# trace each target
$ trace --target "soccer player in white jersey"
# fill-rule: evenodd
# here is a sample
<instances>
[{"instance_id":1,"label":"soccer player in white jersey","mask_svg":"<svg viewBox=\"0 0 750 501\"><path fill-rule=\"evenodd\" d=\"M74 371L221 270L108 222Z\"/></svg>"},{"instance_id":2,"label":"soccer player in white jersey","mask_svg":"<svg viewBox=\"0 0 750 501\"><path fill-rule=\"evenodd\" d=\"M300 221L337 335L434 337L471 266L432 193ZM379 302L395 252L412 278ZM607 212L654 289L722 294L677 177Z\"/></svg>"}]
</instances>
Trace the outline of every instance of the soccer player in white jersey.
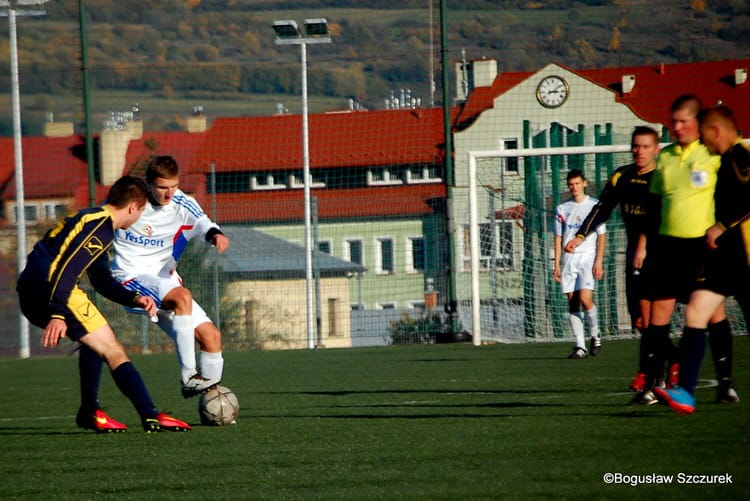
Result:
<instances>
[{"instance_id":1,"label":"soccer player in white jersey","mask_svg":"<svg viewBox=\"0 0 750 501\"><path fill-rule=\"evenodd\" d=\"M606 226L602 224L571 252L563 252L564 247L570 240L574 239L590 210L597 204L598 200L585 194L586 180L582 171L573 168L567 175L567 185L572 198L556 207L554 247L554 264L553 275L555 280L561 283L562 292L566 294L568 299L569 320L576 342L574 349L568 358L573 359L583 359L589 354L585 341L584 315L588 319L590 334L590 352L593 357L601 351L601 343L596 306L593 301L593 293L595 282L603 277L604 273L602 262L606 240Z\"/></svg>"},{"instance_id":2,"label":"soccer player in white jersey","mask_svg":"<svg viewBox=\"0 0 750 501\"><path fill-rule=\"evenodd\" d=\"M224 363L221 346L221 333L184 285L177 271L177 263L188 242L195 237L201 237L222 253L229 247L229 240L207 216L195 199L179 190L179 168L172 156L157 156L150 161L146 170L146 181L150 187L149 202L139 220L127 229L116 232L114 244L115 254L112 263L112 275L127 288L154 299L159 307L158 325L174 340L179 362L183 397L187 398L201 393L221 381ZM200 357L196 357L195 346L196 339L200 348Z\"/></svg>"}]
</instances>

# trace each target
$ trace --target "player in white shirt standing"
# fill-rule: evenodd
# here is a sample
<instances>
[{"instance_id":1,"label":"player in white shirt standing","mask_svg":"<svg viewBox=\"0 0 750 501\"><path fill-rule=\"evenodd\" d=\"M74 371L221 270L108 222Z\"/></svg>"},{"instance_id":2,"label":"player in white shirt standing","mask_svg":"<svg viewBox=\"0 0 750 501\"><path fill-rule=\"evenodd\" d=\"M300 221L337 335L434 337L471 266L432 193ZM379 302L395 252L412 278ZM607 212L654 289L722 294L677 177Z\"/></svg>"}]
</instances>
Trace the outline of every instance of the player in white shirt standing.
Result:
<instances>
[{"instance_id":1,"label":"player in white shirt standing","mask_svg":"<svg viewBox=\"0 0 750 501\"><path fill-rule=\"evenodd\" d=\"M554 264L553 275L555 280L561 283L562 292L566 294L568 299L569 321L577 343L568 358L573 359L584 359L588 354L585 341L584 316L588 319L590 332L590 352L593 357L601 351L601 343L596 306L593 301L593 293L595 282L603 277L604 273L602 262L606 240L606 226L602 224L591 234L571 252L563 252L564 247L570 240L574 239L590 210L597 204L598 200L585 194L586 180L582 171L573 168L567 175L567 186L571 194L572 198L556 207L554 247Z\"/></svg>"},{"instance_id":2,"label":"player in white shirt standing","mask_svg":"<svg viewBox=\"0 0 750 501\"><path fill-rule=\"evenodd\" d=\"M125 230L116 231L114 245L115 254L112 263L112 275L127 288L154 299L159 307L158 326L174 340L179 362L183 397L187 398L201 393L221 381L224 364L221 345L221 333L184 285L176 269L179 258L190 240L200 236L222 253L229 247L229 240L204 212L196 200L179 190L179 168L172 156L156 156L148 163L145 176L150 189L149 202L138 221ZM196 362L195 343L196 339L200 348L200 356Z\"/></svg>"}]
</instances>

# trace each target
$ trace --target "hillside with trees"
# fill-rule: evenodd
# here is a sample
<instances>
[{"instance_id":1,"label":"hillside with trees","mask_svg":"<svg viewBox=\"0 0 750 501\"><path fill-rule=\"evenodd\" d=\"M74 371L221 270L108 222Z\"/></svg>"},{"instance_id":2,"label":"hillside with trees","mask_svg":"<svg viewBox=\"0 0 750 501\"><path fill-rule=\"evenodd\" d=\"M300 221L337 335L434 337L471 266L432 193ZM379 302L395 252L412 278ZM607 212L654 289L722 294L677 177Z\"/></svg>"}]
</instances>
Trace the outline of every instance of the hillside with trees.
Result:
<instances>
[{"instance_id":1,"label":"hillside with trees","mask_svg":"<svg viewBox=\"0 0 750 501\"><path fill-rule=\"evenodd\" d=\"M312 111L346 107L349 99L368 109L384 108L385 99L405 88L425 106L441 105L439 1L422 0L302 0L281 2L268 0L101 0L86 2L92 109L99 120L113 109L127 109L133 101L145 102L156 117L147 127L180 128L179 110L187 111L187 104L200 102L215 113L243 115L270 114L283 107L296 113L301 86L298 50L288 46L275 46L271 23L277 19L328 18L335 43L309 47L309 89ZM750 3L738 0L584 0L532 1L448 0L447 7L449 66L461 59L497 58L500 71L534 71L553 61L575 68L603 67L729 59L750 56ZM81 66L77 3L53 0L45 5L45 17L18 17L18 47L26 133L37 133L48 111L81 123ZM8 32L0 33L0 86L6 99L10 92ZM10 116L0 117L0 134L10 135Z\"/></svg>"}]
</instances>

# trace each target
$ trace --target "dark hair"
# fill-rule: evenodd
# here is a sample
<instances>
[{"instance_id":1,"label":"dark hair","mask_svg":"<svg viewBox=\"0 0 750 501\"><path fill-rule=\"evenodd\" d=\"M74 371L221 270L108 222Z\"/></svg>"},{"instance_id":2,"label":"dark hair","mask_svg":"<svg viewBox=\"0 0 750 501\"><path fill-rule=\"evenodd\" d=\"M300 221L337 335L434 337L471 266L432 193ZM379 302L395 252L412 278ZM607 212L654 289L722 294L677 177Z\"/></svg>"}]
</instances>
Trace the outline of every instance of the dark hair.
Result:
<instances>
[{"instance_id":1,"label":"dark hair","mask_svg":"<svg viewBox=\"0 0 750 501\"><path fill-rule=\"evenodd\" d=\"M570 181L572 179L579 177L584 181L586 181L586 178L582 170L577 169L573 169L568 172L568 173L566 177L566 181Z\"/></svg>"},{"instance_id":2,"label":"dark hair","mask_svg":"<svg viewBox=\"0 0 750 501\"><path fill-rule=\"evenodd\" d=\"M651 127L647 126L636 126L633 131L631 138L631 144L633 140L634 141L637 136L642 136L649 135L653 137L656 144L659 144L661 139L659 134L656 130Z\"/></svg>"},{"instance_id":3,"label":"dark hair","mask_svg":"<svg viewBox=\"0 0 750 501\"><path fill-rule=\"evenodd\" d=\"M145 177L147 182L150 184L157 178L173 179L179 175L179 168L177 162L173 157L165 155L152 157L151 159L146 167Z\"/></svg>"},{"instance_id":4,"label":"dark hair","mask_svg":"<svg viewBox=\"0 0 750 501\"><path fill-rule=\"evenodd\" d=\"M738 132L738 129L737 121L734 113L730 107L720 104L716 106L702 110L698 116L698 119L701 126L710 122L719 121L728 126Z\"/></svg>"},{"instance_id":5,"label":"dark hair","mask_svg":"<svg viewBox=\"0 0 750 501\"><path fill-rule=\"evenodd\" d=\"M142 179L132 176L126 175L117 180L110 189L106 200L107 203L118 209L122 208L135 201L142 205L147 202L148 187Z\"/></svg>"},{"instance_id":6,"label":"dark hair","mask_svg":"<svg viewBox=\"0 0 750 501\"><path fill-rule=\"evenodd\" d=\"M690 94L683 94L676 99L672 104L670 110L673 113L677 111L685 109L691 112L692 116L697 116L699 113L702 107L700 99L694 95Z\"/></svg>"}]
</instances>

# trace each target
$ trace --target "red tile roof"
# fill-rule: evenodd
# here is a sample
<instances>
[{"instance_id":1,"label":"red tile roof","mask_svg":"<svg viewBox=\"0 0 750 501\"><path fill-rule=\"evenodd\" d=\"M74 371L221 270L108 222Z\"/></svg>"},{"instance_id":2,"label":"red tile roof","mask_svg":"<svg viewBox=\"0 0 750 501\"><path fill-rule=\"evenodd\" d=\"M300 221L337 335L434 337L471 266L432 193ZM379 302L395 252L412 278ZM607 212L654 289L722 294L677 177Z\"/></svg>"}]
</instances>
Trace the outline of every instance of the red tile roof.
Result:
<instances>
[{"instance_id":1,"label":"red tile roof","mask_svg":"<svg viewBox=\"0 0 750 501\"><path fill-rule=\"evenodd\" d=\"M36 137L27 136L22 138L24 181L24 198L35 199L54 197L69 197L75 193L80 185L87 185L88 180L84 141L79 135L58 138ZM0 153L0 172L14 172L14 151L12 138L2 138ZM16 194L14 177L12 174L2 194L3 199L15 198Z\"/></svg>"},{"instance_id":2,"label":"red tile roof","mask_svg":"<svg viewBox=\"0 0 750 501\"><path fill-rule=\"evenodd\" d=\"M741 130L750 131L750 80L740 85L735 85L734 80L735 69L743 68L750 69L750 59L694 63L583 70L576 73L606 88L615 91L616 100L626 105L645 121L662 124L668 127L671 121L670 105L680 95L690 93L700 98L704 106L713 106L720 100L735 111ZM635 75L635 85L632 92L623 95L621 81L622 75Z\"/></svg>"},{"instance_id":3,"label":"red tile roof","mask_svg":"<svg viewBox=\"0 0 750 501\"><path fill-rule=\"evenodd\" d=\"M312 189L312 195L318 199L318 214L320 219L344 219L427 215L436 211L431 202L435 199L444 199L447 194L443 183L389 186L357 189ZM296 221L301 221L303 217L303 190L256 191L247 193L217 194L216 200L217 214L212 214L213 201L210 195L197 196L198 200L209 215L221 223L250 223Z\"/></svg>"},{"instance_id":4,"label":"red tile roof","mask_svg":"<svg viewBox=\"0 0 750 501\"><path fill-rule=\"evenodd\" d=\"M734 85L734 70L741 68L750 69L750 59L735 60L597 69L576 70L561 66L598 85L613 92L616 100L628 106L634 113L645 121L669 126L671 119L669 109L673 100L683 94L691 93L700 98L705 106L714 105L719 99L733 109L737 116L740 128L750 135L750 80L739 86ZM460 129L469 125L485 110L493 107L494 99L530 77L537 72L507 72L499 74L491 86L474 89L466 102L461 106L455 126ZM635 86L632 92L623 95L621 81L623 75L635 75Z\"/></svg>"},{"instance_id":5,"label":"red tile roof","mask_svg":"<svg viewBox=\"0 0 750 501\"><path fill-rule=\"evenodd\" d=\"M420 109L416 110L395 110L317 114L309 116L310 168L327 168L418 163L440 163L442 152L442 109ZM279 115L267 117L239 118L219 118L214 121L203 146L195 157L190 170L206 171L210 164L215 164L218 171L298 170L302 167L301 115Z\"/></svg>"},{"instance_id":6,"label":"red tile roof","mask_svg":"<svg viewBox=\"0 0 750 501\"><path fill-rule=\"evenodd\" d=\"M126 155L126 159L123 174L129 174L132 169L143 166L150 157L156 155L170 155L177 161L178 165L187 167L193 162L193 158L205 140L208 132L191 133L184 131L173 131L169 132L144 132L139 139L130 141ZM142 174L142 171L136 173Z\"/></svg>"}]
</instances>

